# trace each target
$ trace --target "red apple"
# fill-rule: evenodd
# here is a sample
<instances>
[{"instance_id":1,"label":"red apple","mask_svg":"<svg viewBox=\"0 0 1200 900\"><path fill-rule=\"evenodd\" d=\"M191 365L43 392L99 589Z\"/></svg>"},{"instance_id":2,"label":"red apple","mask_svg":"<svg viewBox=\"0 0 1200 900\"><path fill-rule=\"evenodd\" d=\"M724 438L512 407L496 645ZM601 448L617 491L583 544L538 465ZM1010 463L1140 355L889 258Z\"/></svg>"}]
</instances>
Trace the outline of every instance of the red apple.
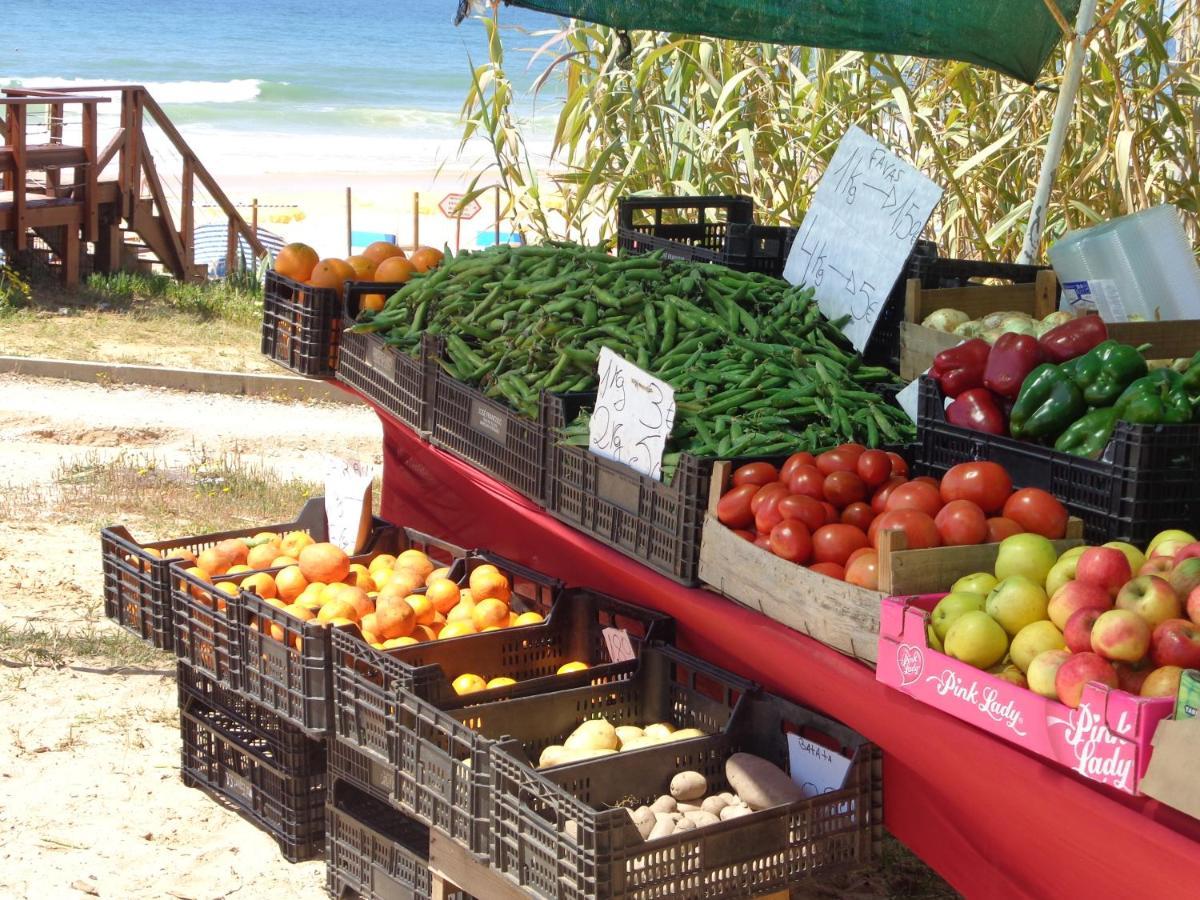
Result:
<instances>
[{"instance_id":1,"label":"red apple","mask_svg":"<svg viewBox=\"0 0 1200 900\"><path fill-rule=\"evenodd\" d=\"M1087 584L1094 584L1104 588L1111 597L1115 598L1123 585L1131 579L1132 575L1128 558L1118 548L1102 547L1090 547L1080 555L1076 569L1075 581Z\"/></svg>"},{"instance_id":2,"label":"red apple","mask_svg":"<svg viewBox=\"0 0 1200 900\"><path fill-rule=\"evenodd\" d=\"M1059 700L1068 707L1078 708L1084 688L1089 682L1098 682L1111 688L1118 688L1118 676L1111 663L1094 653L1085 652L1072 655L1059 666L1055 678L1055 687Z\"/></svg>"},{"instance_id":3,"label":"red apple","mask_svg":"<svg viewBox=\"0 0 1200 900\"><path fill-rule=\"evenodd\" d=\"M1155 670L1152 664L1145 661L1133 664L1121 662L1113 663L1118 676L1119 688L1123 691L1136 695L1140 693L1143 684L1148 675Z\"/></svg>"},{"instance_id":4,"label":"red apple","mask_svg":"<svg viewBox=\"0 0 1200 900\"><path fill-rule=\"evenodd\" d=\"M1200 626L1186 619L1174 618L1161 623L1154 629L1151 644L1151 658L1157 666L1179 666L1183 668L1200 668Z\"/></svg>"},{"instance_id":5,"label":"red apple","mask_svg":"<svg viewBox=\"0 0 1200 900\"><path fill-rule=\"evenodd\" d=\"M1176 564L1188 558L1200 557L1200 540L1186 545L1179 549L1174 555L1174 560Z\"/></svg>"},{"instance_id":6,"label":"red apple","mask_svg":"<svg viewBox=\"0 0 1200 900\"><path fill-rule=\"evenodd\" d=\"M1087 607L1075 611L1068 620L1062 633L1068 649L1073 653L1091 652L1091 632L1095 622L1102 614L1103 610Z\"/></svg>"},{"instance_id":7,"label":"red apple","mask_svg":"<svg viewBox=\"0 0 1200 900\"><path fill-rule=\"evenodd\" d=\"M1052 622L1062 631L1065 627L1067 622L1073 613L1082 608L1093 608L1104 612L1113 608L1113 601L1105 588L1092 584L1087 584L1074 580L1065 584L1056 591L1048 604L1047 613Z\"/></svg>"},{"instance_id":8,"label":"red apple","mask_svg":"<svg viewBox=\"0 0 1200 900\"><path fill-rule=\"evenodd\" d=\"M1167 579L1178 597L1187 597L1196 587L1200 586L1200 558L1195 557L1176 563Z\"/></svg>"},{"instance_id":9,"label":"red apple","mask_svg":"<svg viewBox=\"0 0 1200 900\"><path fill-rule=\"evenodd\" d=\"M1092 650L1106 659L1114 661L1136 662L1146 656L1151 644L1151 629L1141 617L1131 611L1120 609L1113 609L1102 613L1093 625L1091 637Z\"/></svg>"},{"instance_id":10,"label":"red apple","mask_svg":"<svg viewBox=\"0 0 1200 900\"><path fill-rule=\"evenodd\" d=\"M1152 630L1164 620L1181 617L1182 613L1180 599L1167 581L1161 577L1146 575L1133 578L1119 592L1116 599L1116 608L1129 610L1141 616Z\"/></svg>"},{"instance_id":11,"label":"red apple","mask_svg":"<svg viewBox=\"0 0 1200 900\"><path fill-rule=\"evenodd\" d=\"M1155 575L1166 577L1171 571L1174 565L1174 559L1171 557L1156 557L1146 561L1138 570L1138 575Z\"/></svg>"},{"instance_id":12,"label":"red apple","mask_svg":"<svg viewBox=\"0 0 1200 900\"><path fill-rule=\"evenodd\" d=\"M1161 543L1149 554L1150 558L1163 557L1174 557L1181 550L1193 542L1181 540L1168 540Z\"/></svg>"},{"instance_id":13,"label":"red apple","mask_svg":"<svg viewBox=\"0 0 1200 900\"><path fill-rule=\"evenodd\" d=\"M1195 588L1187 595L1186 608L1186 612L1188 616L1193 623L1200 624L1200 588Z\"/></svg>"},{"instance_id":14,"label":"red apple","mask_svg":"<svg viewBox=\"0 0 1200 900\"><path fill-rule=\"evenodd\" d=\"M1181 675L1183 671L1182 667L1172 665L1159 667L1149 672L1140 689L1140 697L1169 697L1174 698L1178 694Z\"/></svg>"}]
</instances>

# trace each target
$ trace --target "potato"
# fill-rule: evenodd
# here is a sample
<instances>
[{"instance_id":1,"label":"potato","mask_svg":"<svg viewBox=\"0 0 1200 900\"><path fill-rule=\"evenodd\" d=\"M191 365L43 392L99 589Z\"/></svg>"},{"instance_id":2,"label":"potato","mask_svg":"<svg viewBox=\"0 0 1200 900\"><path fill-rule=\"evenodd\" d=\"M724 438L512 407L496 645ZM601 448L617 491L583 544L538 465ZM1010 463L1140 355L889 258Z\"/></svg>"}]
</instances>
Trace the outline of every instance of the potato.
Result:
<instances>
[{"instance_id":1,"label":"potato","mask_svg":"<svg viewBox=\"0 0 1200 900\"><path fill-rule=\"evenodd\" d=\"M651 804L650 809L656 813L668 813L672 812L676 809L677 803L673 797L666 795L662 795Z\"/></svg>"},{"instance_id":2,"label":"potato","mask_svg":"<svg viewBox=\"0 0 1200 900\"><path fill-rule=\"evenodd\" d=\"M678 741L707 736L707 733L697 728L685 728L674 732L670 735L669 740L674 741Z\"/></svg>"},{"instance_id":3,"label":"potato","mask_svg":"<svg viewBox=\"0 0 1200 900\"><path fill-rule=\"evenodd\" d=\"M725 769L726 779L739 798L752 810L759 810L803 799L804 794L801 788L794 784L789 776L768 760L748 753L735 753L726 762Z\"/></svg>"},{"instance_id":4,"label":"potato","mask_svg":"<svg viewBox=\"0 0 1200 900\"><path fill-rule=\"evenodd\" d=\"M560 764L566 759L566 752L564 747L560 745L550 745L543 750L539 758L539 768L543 768Z\"/></svg>"},{"instance_id":5,"label":"potato","mask_svg":"<svg viewBox=\"0 0 1200 900\"><path fill-rule=\"evenodd\" d=\"M676 811L681 814L685 814L691 812L698 811L701 807L695 804L686 802L677 802Z\"/></svg>"},{"instance_id":6,"label":"potato","mask_svg":"<svg viewBox=\"0 0 1200 900\"><path fill-rule=\"evenodd\" d=\"M664 818L660 818L656 823L646 839L650 841L673 834L676 828L674 821L669 817Z\"/></svg>"},{"instance_id":7,"label":"potato","mask_svg":"<svg viewBox=\"0 0 1200 900\"><path fill-rule=\"evenodd\" d=\"M586 721L576 728L563 744L568 749L595 750L616 750L619 745L615 728L605 719Z\"/></svg>"},{"instance_id":8,"label":"potato","mask_svg":"<svg viewBox=\"0 0 1200 900\"><path fill-rule=\"evenodd\" d=\"M748 807L738 804L728 805L721 810L719 817L721 821L726 821L753 813Z\"/></svg>"},{"instance_id":9,"label":"potato","mask_svg":"<svg viewBox=\"0 0 1200 900\"><path fill-rule=\"evenodd\" d=\"M739 801L735 794L731 792L724 792L716 796L723 800L724 800L726 805L733 805L738 803Z\"/></svg>"},{"instance_id":10,"label":"potato","mask_svg":"<svg viewBox=\"0 0 1200 900\"><path fill-rule=\"evenodd\" d=\"M709 812L698 810L700 811L689 812L685 814L686 819L692 822L697 827L703 827L714 824L718 824L720 820L719 816Z\"/></svg>"},{"instance_id":11,"label":"potato","mask_svg":"<svg viewBox=\"0 0 1200 900\"><path fill-rule=\"evenodd\" d=\"M662 740L648 735L642 735L640 736L631 738L622 744L620 749L623 752L635 750L664 743Z\"/></svg>"},{"instance_id":12,"label":"potato","mask_svg":"<svg viewBox=\"0 0 1200 900\"><path fill-rule=\"evenodd\" d=\"M618 726L614 729L623 750L626 742L634 738L639 738L645 736L642 728L635 726L623 725L625 726Z\"/></svg>"},{"instance_id":13,"label":"potato","mask_svg":"<svg viewBox=\"0 0 1200 900\"><path fill-rule=\"evenodd\" d=\"M701 809L718 817L722 809L730 804L720 795L713 795L704 799L701 805Z\"/></svg>"},{"instance_id":14,"label":"potato","mask_svg":"<svg viewBox=\"0 0 1200 900\"><path fill-rule=\"evenodd\" d=\"M637 828L643 839L647 838L655 825L657 820L654 812L647 806L642 806L635 810L630 809L628 812L634 824Z\"/></svg>"},{"instance_id":15,"label":"potato","mask_svg":"<svg viewBox=\"0 0 1200 900\"><path fill-rule=\"evenodd\" d=\"M693 830L697 827L695 822L685 817L682 818L675 824L674 833L678 833Z\"/></svg>"},{"instance_id":16,"label":"potato","mask_svg":"<svg viewBox=\"0 0 1200 900\"><path fill-rule=\"evenodd\" d=\"M670 785L670 793L678 801L690 801L700 799L707 793L708 787L706 778L700 772L690 771L684 771L676 774L672 779Z\"/></svg>"},{"instance_id":17,"label":"potato","mask_svg":"<svg viewBox=\"0 0 1200 900\"><path fill-rule=\"evenodd\" d=\"M654 737L660 740L668 739L675 730L674 726L669 723L655 723L645 727L642 732L647 736Z\"/></svg>"}]
</instances>

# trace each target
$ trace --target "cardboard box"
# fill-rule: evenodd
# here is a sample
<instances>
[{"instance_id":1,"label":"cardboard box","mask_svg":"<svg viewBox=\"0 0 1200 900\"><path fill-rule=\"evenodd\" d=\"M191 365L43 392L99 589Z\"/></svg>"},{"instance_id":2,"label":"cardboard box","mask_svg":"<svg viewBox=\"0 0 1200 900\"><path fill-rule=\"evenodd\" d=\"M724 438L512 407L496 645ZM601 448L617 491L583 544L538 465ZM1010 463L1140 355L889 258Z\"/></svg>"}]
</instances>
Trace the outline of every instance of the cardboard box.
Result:
<instances>
[{"instance_id":1,"label":"cardboard box","mask_svg":"<svg viewBox=\"0 0 1200 900\"><path fill-rule=\"evenodd\" d=\"M886 597L881 610L877 680L1029 751L1055 761L1088 778L1136 796L1150 761L1152 740L1159 722L1171 715L1174 704L1170 698L1143 698L1094 683L1086 685L1079 708L1073 709L931 649L927 640L927 616L944 593L919 597Z\"/></svg>"},{"instance_id":2,"label":"cardboard box","mask_svg":"<svg viewBox=\"0 0 1200 900\"><path fill-rule=\"evenodd\" d=\"M1200 756L1200 718L1177 719L1160 722L1153 740L1154 751L1141 786L1143 793L1194 818L1200 818L1200 779L1196 779L1196 761ZM1191 675L1200 674L1192 670Z\"/></svg>"}]
</instances>

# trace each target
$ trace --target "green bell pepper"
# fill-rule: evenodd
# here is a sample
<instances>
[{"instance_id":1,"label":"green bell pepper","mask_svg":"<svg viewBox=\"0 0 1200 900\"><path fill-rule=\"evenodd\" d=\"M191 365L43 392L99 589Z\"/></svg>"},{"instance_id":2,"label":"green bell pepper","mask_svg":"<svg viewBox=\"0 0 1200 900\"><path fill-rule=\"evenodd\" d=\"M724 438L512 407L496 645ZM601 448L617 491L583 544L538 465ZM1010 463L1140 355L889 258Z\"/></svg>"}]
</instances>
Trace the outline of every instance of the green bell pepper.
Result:
<instances>
[{"instance_id":1,"label":"green bell pepper","mask_svg":"<svg viewBox=\"0 0 1200 900\"><path fill-rule=\"evenodd\" d=\"M1117 418L1137 424L1179 424L1191 422L1193 418L1192 402L1183 385L1183 376L1168 368L1163 368L1135 381L1122 393L1115 406Z\"/></svg>"},{"instance_id":2,"label":"green bell pepper","mask_svg":"<svg viewBox=\"0 0 1200 900\"><path fill-rule=\"evenodd\" d=\"M1010 416L1010 433L1013 437L1029 439L1053 439L1063 432L1073 422L1086 412L1087 407L1082 393L1063 366L1048 364L1040 365L1031 371L1023 383Z\"/></svg>"},{"instance_id":3,"label":"green bell pepper","mask_svg":"<svg viewBox=\"0 0 1200 900\"><path fill-rule=\"evenodd\" d=\"M1055 450L1093 459L1098 458L1106 447L1114 430L1118 419L1115 407L1107 407L1093 410L1077 420L1060 435L1054 446Z\"/></svg>"},{"instance_id":4,"label":"green bell pepper","mask_svg":"<svg viewBox=\"0 0 1200 900\"><path fill-rule=\"evenodd\" d=\"M1131 383L1147 374L1147 363L1137 348L1107 339L1082 356L1063 364L1076 385L1081 391L1086 404L1091 407L1101 407L1112 406Z\"/></svg>"},{"instance_id":5,"label":"green bell pepper","mask_svg":"<svg viewBox=\"0 0 1200 900\"><path fill-rule=\"evenodd\" d=\"M1181 384L1186 393L1192 397L1196 397L1200 396L1200 352L1197 352L1192 358L1186 370L1183 374Z\"/></svg>"}]
</instances>

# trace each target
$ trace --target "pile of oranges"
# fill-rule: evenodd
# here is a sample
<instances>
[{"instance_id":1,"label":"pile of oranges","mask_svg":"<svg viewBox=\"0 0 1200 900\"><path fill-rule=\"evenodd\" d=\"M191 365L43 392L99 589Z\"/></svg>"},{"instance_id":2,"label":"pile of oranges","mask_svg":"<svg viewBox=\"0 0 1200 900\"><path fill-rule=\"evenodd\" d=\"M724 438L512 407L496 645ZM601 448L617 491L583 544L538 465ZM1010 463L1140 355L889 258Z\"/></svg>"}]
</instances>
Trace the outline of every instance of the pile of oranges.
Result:
<instances>
[{"instance_id":1,"label":"pile of oranges","mask_svg":"<svg viewBox=\"0 0 1200 900\"><path fill-rule=\"evenodd\" d=\"M345 281L391 283L404 283L416 273L422 273L437 267L444 257L441 251L428 247L421 247L408 256L400 247L385 241L371 243L362 253L343 258L330 258L320 259L314 249L304 243L292 243L285 246L274 260L275 272L316 288L334 289L341 299ZM364 309L377 310L384 306L385 297L381 293L364 296L362 303Z\"/></svg>"}]
</instances>

